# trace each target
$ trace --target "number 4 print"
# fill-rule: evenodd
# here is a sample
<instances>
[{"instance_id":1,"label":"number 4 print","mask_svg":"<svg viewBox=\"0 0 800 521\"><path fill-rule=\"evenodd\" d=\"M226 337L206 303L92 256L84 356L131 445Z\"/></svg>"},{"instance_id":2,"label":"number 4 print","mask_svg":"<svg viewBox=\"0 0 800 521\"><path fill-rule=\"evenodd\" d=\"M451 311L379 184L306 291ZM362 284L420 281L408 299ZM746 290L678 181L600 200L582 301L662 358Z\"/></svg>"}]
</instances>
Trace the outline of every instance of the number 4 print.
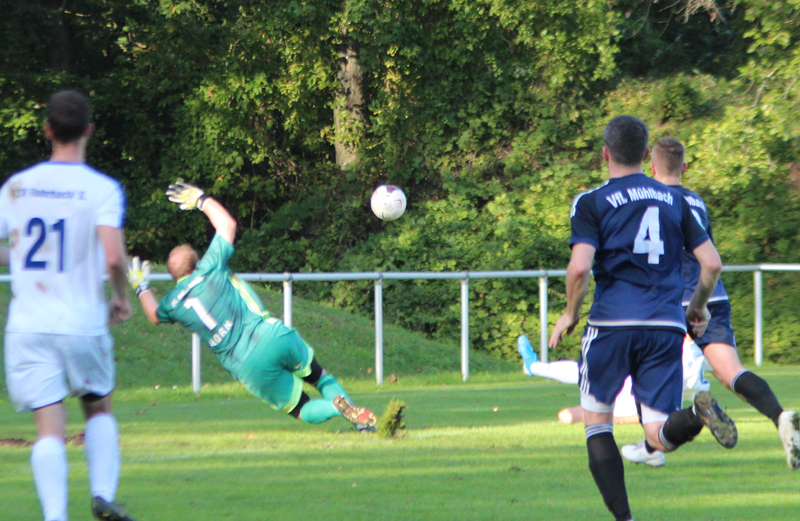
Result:
<instances>
[{"instance_id":1,"label":"number 4 print","mask_svg":"<svg viewBox=\"0 0 800 521\"><path fill-rule=\"evenodd\" d=\"M638 231L634 240L633 253L638 254L648 254L648 264L658 264L660 261L660 256L665 254L664 243L660 237L659 207L652 206L647 208L640 223Z\"/></svg>"}]
</instances>

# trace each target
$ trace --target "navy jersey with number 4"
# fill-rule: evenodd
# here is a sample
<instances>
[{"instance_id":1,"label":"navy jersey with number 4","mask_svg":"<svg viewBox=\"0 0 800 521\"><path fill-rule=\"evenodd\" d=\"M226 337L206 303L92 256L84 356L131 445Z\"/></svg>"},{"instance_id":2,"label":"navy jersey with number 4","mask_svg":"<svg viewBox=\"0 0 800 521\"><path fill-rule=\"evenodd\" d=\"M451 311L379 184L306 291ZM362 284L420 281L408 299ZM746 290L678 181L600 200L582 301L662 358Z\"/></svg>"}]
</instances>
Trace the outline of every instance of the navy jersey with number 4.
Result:
<instances>
[{"instance_id":1,"label":"navy jersey with number 4","mask_svg":"<svg viewBox=\"0 0 800 521\"><path fill-rule=\"evenodd\" d=\"M682 305L687 306L691 300L692 294L698 283L700 274L700 266L695 256L690 252L684 251L682 259L682 274L685 285ZM705 230L711 240L714 241L710 222L705 203L702 198L690 190L680 185L670 186L681 194L690 206L692 214ZM721 277L717 283L711 296L709 299L709 303L729 300L728 299Z\"/></svg>"},{"instance_id":2,"label":"navy jersey with number 4","mask_svg":"<svg viewBox=\"0 0 800 521\"><path fill-rule=\"evenodd\" d=\"M636 327L675 328L686 331L684 310L681 306L684 284L681 274L682 254L685 248L691 251L710 238L691 212L691 208L680 193L642 174L633 174L618 178L613 178L599 188L581 194L574 199L571 215L572 234L569 246L579 243L589 244L596 249L593 271L596 287L588 321L589 325L603 327Z\"/></svg>"}]
</instances>

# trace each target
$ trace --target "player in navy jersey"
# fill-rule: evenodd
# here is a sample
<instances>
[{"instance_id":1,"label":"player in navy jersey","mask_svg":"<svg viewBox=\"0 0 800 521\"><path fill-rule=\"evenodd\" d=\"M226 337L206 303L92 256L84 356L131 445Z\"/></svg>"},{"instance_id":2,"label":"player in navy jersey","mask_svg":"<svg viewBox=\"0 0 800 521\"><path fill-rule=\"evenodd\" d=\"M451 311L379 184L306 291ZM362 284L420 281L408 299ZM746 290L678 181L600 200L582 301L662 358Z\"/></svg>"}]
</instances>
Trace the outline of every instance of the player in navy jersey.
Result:
<instances>
[{"instance_id":1,"label":"player in navy jersey","mask_svg":"<svg viewBox=\"0 0 800 521\"><path fill-rule=\"evenodd\" d=\"M800 434L798 430L799 416L797 412L784 410L767 382L742 366L737 353L734 335L731 324L731 308L722 281L719 279L709 300L710 322L704 334L695 339L712 368L716 377L724 386L740 396L775 424L778 429L786 454L788 467L795 471L800 465ZM658 141L654 147L651 160L651 170L655 179L677 190L690 205L692 213L713 241L711 226L706 206L701 197L681 185L681 178L687 169L684 146L676 139L665 138ZM697 285L700 269L697 259L691 253L683 252L682 275L686 285L682 298L684 307L688 305L693 291ZM623 456L634 461L648 457L642 450L636 451L623 447Z\"/></svg>"},{"instance_id":2,"label":"player in navy jersey","mask_svg":"<svg viewBox=\"0 0 800 521\"><path fill-rule=\"evenodd\" d=\"M640 405L647 446L668 452L693 439L706 425L723 446L730 448L737 442L736 428L707 391L696 394L693 408L681 409L682 385L682 344L688 320L697 335L703 335L710 314L705 306L721 272L721 262L714 246L679 193L644 175L641 167L648 154L649 130L644 122L632 116L620 116L611 120L604 130L603 158L608 167L609 181L601 187L577 196L571 209L571 255L566 278L567 308L556 324L548 345L556 347L562 335L571 333L579 322L581 305L588 292L590 273L594 274L596 289L582 342L579 382L586 434L589 468L607 507L618 521L632 520L625 484L622 458L614 438L612 422L613 401L628 374L632 376L634 397ZM682 307L681 251L685 248L693 251L701 267L699 282L685 313Z\"/></svg>"}]
</instances>

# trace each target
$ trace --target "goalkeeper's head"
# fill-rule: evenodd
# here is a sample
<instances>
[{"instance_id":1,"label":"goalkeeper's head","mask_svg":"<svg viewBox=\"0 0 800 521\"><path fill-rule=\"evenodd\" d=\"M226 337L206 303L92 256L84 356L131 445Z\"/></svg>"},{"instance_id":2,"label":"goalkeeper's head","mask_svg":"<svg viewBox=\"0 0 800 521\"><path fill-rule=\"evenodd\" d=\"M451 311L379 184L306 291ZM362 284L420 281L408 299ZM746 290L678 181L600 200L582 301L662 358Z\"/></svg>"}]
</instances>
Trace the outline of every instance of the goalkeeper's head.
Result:
<instances>
[{"instance_id":1,"label":"goalkeeper's head","mask_svg":"<svg viewBox=\"0 0 800 521\"><path fill-rule=\"evenodd\" d=\"M198 261L198 253L188 244L183 244L172 249L168 257L167 266L168 271L175 281L177 281L191 274L196 268Z\"/></svg>"}]
</instances>

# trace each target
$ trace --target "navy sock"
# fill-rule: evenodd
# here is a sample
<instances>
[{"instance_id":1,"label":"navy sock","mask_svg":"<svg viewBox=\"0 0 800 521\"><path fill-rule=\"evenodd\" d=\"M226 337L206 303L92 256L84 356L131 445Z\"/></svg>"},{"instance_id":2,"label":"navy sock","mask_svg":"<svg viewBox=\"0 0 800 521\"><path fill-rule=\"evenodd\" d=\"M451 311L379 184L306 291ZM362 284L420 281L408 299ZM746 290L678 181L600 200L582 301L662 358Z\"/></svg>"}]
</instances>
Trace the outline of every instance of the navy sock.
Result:
<instances>
[{"instance_id":1,"label":"navy sock","mask_svg":"<svg viewBox=\"0 0 800 521\"><path fill-rule=\"evenodd\" d=\"M590 471L607 507L617 521L626 521L631 519L631 513L624 481L624 469L622 459L609 424L606 431L590 435L590 428L596 431L599 426L587 426L587 446Z\"/></svg>"},{"instance_id":2,"label":"navy sock","mask_svg":"<svg viewBox=\"0 0 800 521\"><path fill-rule=\"evenodd\" d=\"M778 419L783 410L772 390L767 382L757 375L747 370L745 370L735 377L731 384L731 389L736 393L740 395L752 406L759 412L773 421L777 428L778 423Z\"/></svg>"},{"instance_id":3,"label":"navy sock","mask_svg":"<svg viewBox=\"0 0 800 521\"><path fill-rule=\"evenodd\" d=\"M659 432L659 439L668 451L672 451L684 444L693 440L701 431L704 425L701 419L696 416L691 406L671 413Z\"/></svg>"}]
</instances>

